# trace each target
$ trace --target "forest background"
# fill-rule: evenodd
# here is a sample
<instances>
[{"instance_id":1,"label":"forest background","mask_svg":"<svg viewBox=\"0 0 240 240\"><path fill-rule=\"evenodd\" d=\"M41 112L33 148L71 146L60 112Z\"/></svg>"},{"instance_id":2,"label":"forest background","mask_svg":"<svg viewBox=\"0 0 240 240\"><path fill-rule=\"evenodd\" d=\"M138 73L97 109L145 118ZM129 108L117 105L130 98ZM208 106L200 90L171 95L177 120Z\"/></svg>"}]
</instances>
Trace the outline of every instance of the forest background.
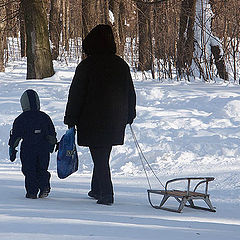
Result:
<instances>
[{"instance_id":1,"label":"forest background","mask_svg":"<svg viewBox=\"0 0 240 240\"><path fill-rule=\"evenodd\" d=\"M117 54L121 56L130 64L134 71L142 71L145 79L147 70L151 74L151 78L160 80L164 79L189 80L198 77L204 81L214 81L218 76L226 81L239 83L240 47L240 29L239 25L240 19L240 0L42 0L0 0L0 71L4 71L8 62L27 56L28 60L28 69L27 78L31 79L48 77L54 74L52 60L56 60L68 62L72 59L79 61L85 57L82 51L81 44L82 40L91 29L98 24L109 24L113 27L117 48Z\"/></svg>"}]
</instances>

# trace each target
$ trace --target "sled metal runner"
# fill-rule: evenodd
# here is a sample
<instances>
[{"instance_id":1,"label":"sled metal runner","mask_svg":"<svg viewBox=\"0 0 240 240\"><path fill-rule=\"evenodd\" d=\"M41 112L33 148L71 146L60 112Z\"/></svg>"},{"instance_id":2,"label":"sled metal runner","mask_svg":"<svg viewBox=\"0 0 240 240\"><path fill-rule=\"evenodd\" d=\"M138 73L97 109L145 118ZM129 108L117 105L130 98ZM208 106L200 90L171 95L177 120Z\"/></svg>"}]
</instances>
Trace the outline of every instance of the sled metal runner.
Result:
<instances>
[{"instance_id":1,"label":"sled metal runner","mask_svg":"<svg viewBox=\"0 0 240 240\"><path fill-rule=\"evenodd\" d=\"M207 210L207 211L216 212L215 208L212 205L209 197L210 197L208 193L208 186L209 182L214 180L214 178L212 177L187 177L185 178L178 178L167 181L165 185L165 189L163 190L155 190L151 189L147 190L148 194L148 199L150 204L153 208L176 212L180 213L185 206L188 207L196 209ZM186 191L178 190L169 190L168 187L169 184L174 182L178 182L180 181L186 181L187 189ZM172 197L176 199L179 204L178 208L176 209L168 208L163 206L170 197ZM154 194L163 195L162 200L161 200L159 205L154 205L152 202L151 194ZM204 207L196 206L193 201L197 199L201 199L206 203L207 207ZM198 187L203 184L205 185L204 191L202 192L197 192ZM191 182L192 182L195 181L195 186L191 192Z\"/></svg>"}]
</instances>

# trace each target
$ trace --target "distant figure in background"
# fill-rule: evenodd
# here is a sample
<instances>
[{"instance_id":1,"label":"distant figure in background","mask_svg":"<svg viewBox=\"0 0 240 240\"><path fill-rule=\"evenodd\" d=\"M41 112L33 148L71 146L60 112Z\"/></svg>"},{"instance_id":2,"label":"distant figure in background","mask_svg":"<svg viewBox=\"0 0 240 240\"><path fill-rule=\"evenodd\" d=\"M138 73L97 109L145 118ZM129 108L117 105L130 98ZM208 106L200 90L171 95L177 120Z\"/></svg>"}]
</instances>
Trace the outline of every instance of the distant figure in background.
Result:
<instances>
[{"instance_id":1,"label":"distant figure in background","mask_svg":"<svg viewBox=\"0 0 240 240\"><path fill-rule=\"evenodd\" d=\"M9 142L9 153L11 162L15 160L17 151L16 148L22 139L20 157L22 165L22 171L25 177L26 198L36 199L39 191L38 197L41 198L47 197L50 191L50 174L48 171L50 156L50 152L53 152L55 144L57 142L55 129L51 119L48 115L40 110L40 101L37 93L33 90L26 90L23 94L20 100L23 111L14 121L12 130L11 130Z\"/></svg>"},{"instance_id":2,"label":"distant figure in background","mask_svg":"<svg viewBox=\"0 0 240 240\"><path fill-rule=\"evenodd\" d=\"M99 204L111 205L114 201L114 195L109 163L110 154L113 145L123 145L126 125L131 124L136 116L136 96L131 76L129 67L123 59L116 55L116 46L112 30L109 25L99 25L92 29L83 41L83 50L88 57L77 66L75 74L70 87L67 105L65 114L64 123L71 127L76 125L77 129L77 141L79 146L88 146L94 163L94 166L91 185L91 191L87 194L91 197L97 199Z\"/></svg>"}]
</instances>

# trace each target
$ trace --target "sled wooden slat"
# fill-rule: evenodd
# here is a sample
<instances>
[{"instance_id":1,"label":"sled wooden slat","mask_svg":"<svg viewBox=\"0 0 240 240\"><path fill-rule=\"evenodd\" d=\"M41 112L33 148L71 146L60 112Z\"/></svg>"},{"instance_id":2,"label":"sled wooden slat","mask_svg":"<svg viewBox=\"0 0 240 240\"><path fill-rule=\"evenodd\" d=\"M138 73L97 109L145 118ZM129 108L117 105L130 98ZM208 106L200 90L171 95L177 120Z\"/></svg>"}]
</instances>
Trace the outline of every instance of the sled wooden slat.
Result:
<instances>
[{"instance_id":1,"label":"sled wooden slat","mask_svg":"<svg viewBox=\"0 0 240 240\"><path fill-rule=\"evenodd\" d=\"M167 181L165 185L165 189L163 190L153 190L151 189L147 190L148 194L148 199L151 206L157 209L167 210L169 211L178 212L180 213L184 207L184 206L189 207L196 209L207 210L207 211L216 212L215 208L212 205L209 197L208 190L208 186L209 182L214 180L214 178L212 177L198 177L200 178L192 177L189 177L185 178L178 178ZM187 190L181 191L183 190L168 190L168 185L171 183L176 182L178 181L186 181L187 183ZM172 197L176 199L179 204L178 209L167 208L162 206L165 204L169 197ZM163 195L163 197L159 205L155 205L152 203L151 194L154 194ZM193 200L197 200L195 199L200 199L204 200L208 207L207 208L203 207L197 206L194 204ZM197 192L198 187L203 184L205 184L205 187L204 192ZM192 191L190 191L191 183L191 182L195 181L195 186Z\"/></svg>"},{"instance_id":2,"label":"sled wooden slat","mask_svg":"<svg viewBox=\"0 0 240 240\"><path fill-rule=\"evenodd\" d=\"M151 193L162 194L162 195L167 194L171 196L182 197L187 195L187 191L173 190L167 190L169 191L161 190L149 190ZM189 191L189 196L194 197L204 197L205 195L205 194L197 192L193 192Z\"/></svg>"}]
</instances>

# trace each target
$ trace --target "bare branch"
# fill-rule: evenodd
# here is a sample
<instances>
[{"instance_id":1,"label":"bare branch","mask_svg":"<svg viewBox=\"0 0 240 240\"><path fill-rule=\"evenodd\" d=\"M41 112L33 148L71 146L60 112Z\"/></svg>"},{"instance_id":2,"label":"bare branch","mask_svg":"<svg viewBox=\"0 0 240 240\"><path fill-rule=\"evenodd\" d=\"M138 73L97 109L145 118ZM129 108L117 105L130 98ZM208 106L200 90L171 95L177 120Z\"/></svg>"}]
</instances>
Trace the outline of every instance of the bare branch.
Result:
<instances>
[{"instance_id":1,"label":"bare branch","mask_svg":"<svg viewBox=\"0 0 240 240\"><path fill-rule=\"evenodd\" d=\"M152 0L147 1L141 0L135 0L135 2L137 2L145 4L156 4L168 1L169 0L156 0L150 1Z\"/></svg>"}]
</instances>

